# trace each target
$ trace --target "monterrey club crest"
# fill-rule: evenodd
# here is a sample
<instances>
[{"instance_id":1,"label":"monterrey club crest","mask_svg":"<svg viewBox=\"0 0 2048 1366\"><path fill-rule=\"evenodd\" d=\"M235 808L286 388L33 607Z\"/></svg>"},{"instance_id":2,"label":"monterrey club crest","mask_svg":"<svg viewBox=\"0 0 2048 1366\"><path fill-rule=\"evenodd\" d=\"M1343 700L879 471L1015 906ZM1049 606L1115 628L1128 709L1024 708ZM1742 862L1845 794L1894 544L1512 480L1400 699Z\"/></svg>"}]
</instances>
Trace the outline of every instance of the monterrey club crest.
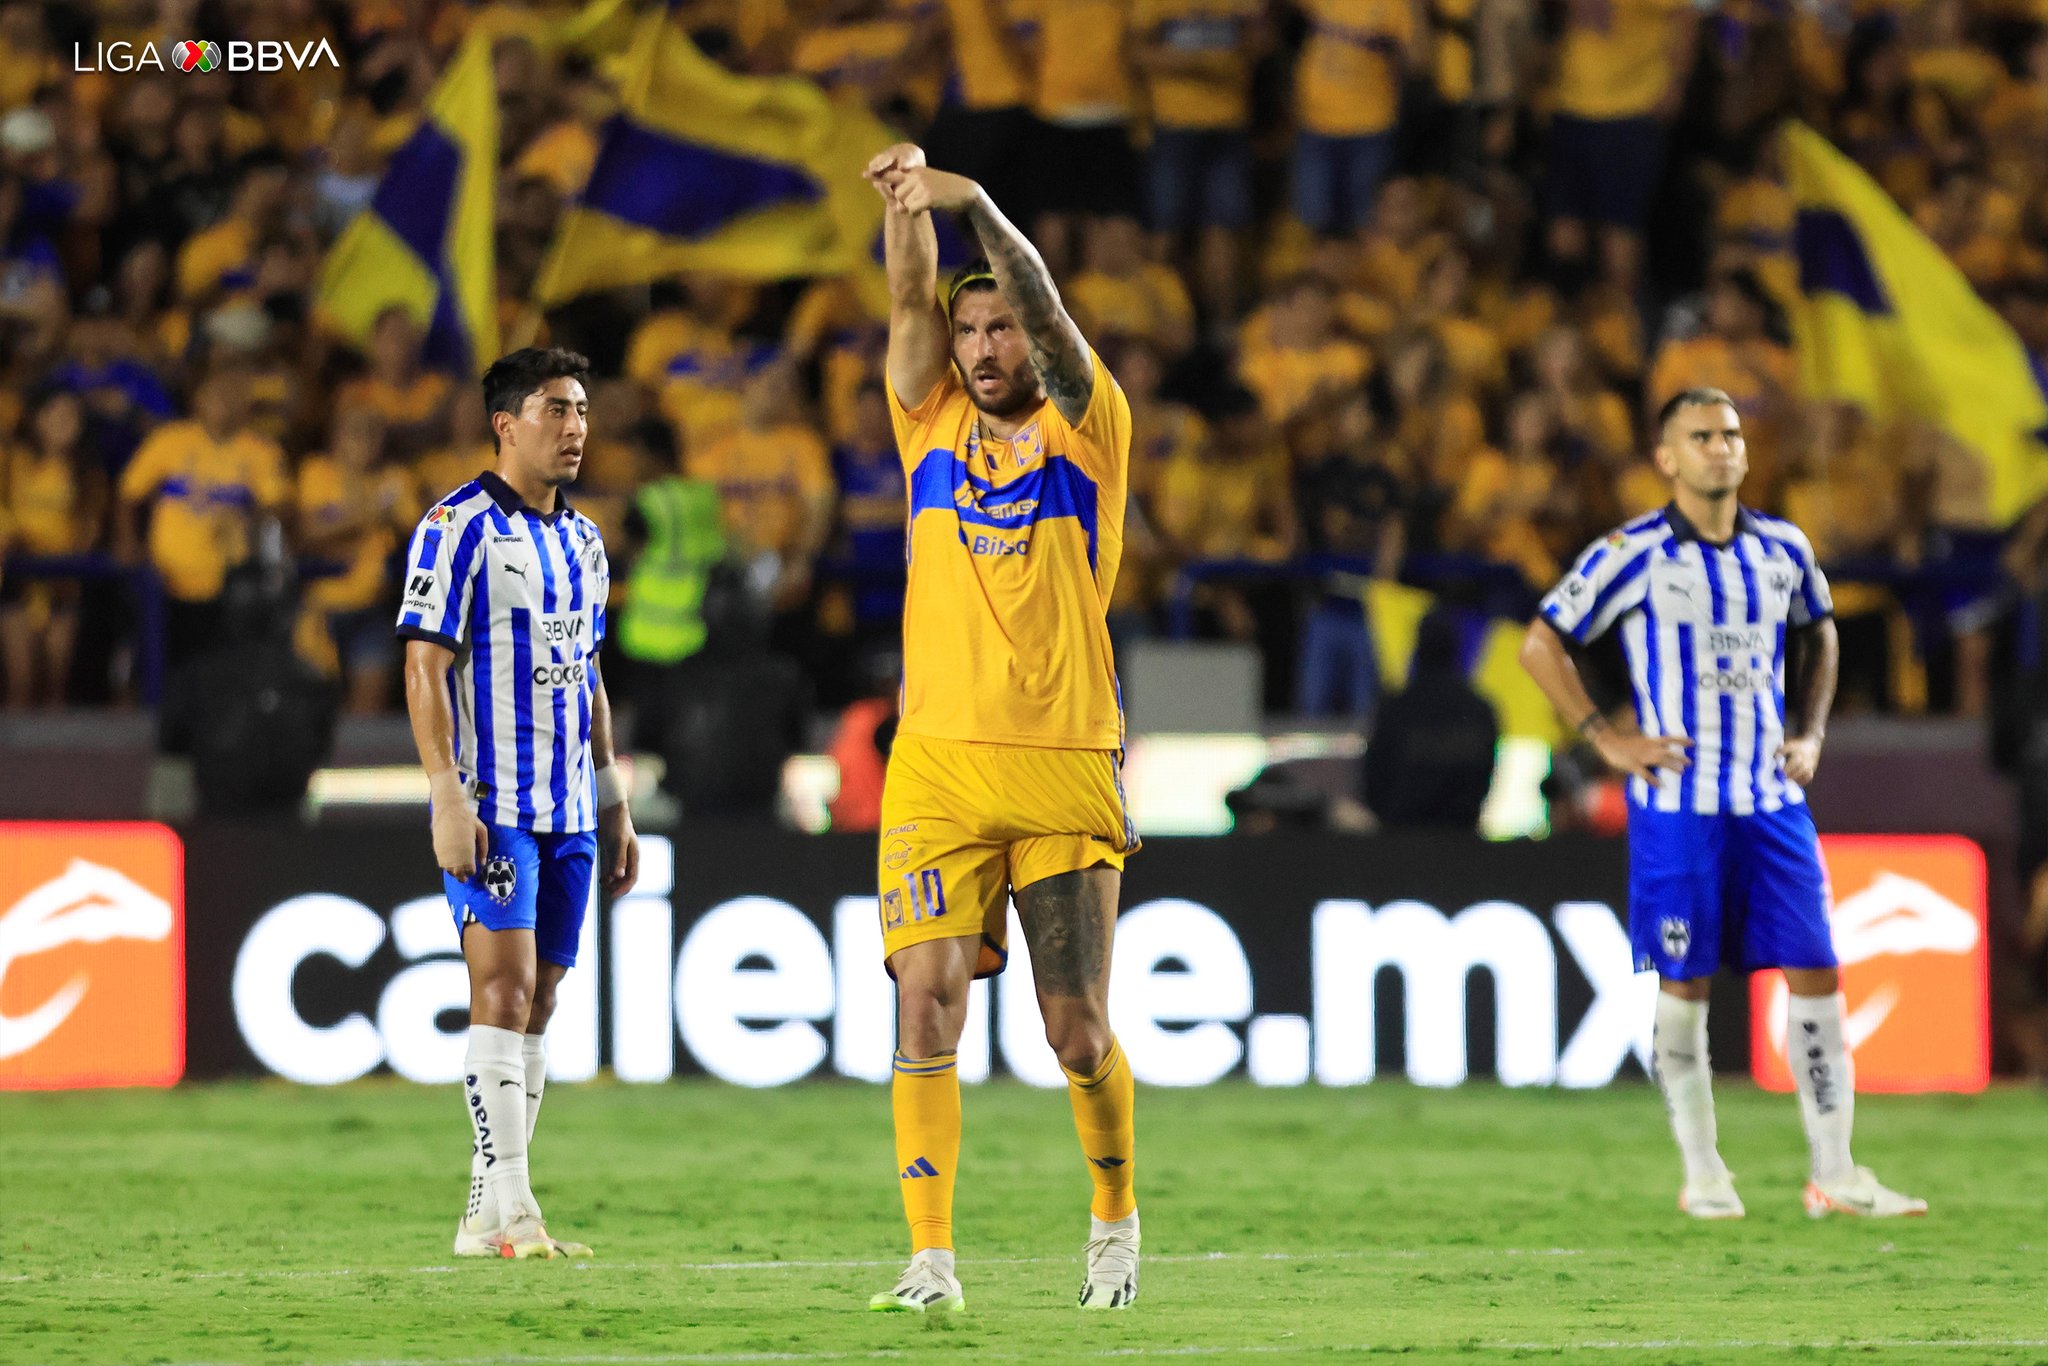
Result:
<instances>
[{"instance_id":1,"label":"monterrey club crest","mask_svg":"<svg viewBox=\"0 0 2048 1366\"><path fill-rule=\"evenodd\" d=\"M482 881L484 888L493 901L501 905L509 903L516 888L516 865L513 859L506 855L497 855L490 858L485 865Z\"/></svg>"}]
</instances>

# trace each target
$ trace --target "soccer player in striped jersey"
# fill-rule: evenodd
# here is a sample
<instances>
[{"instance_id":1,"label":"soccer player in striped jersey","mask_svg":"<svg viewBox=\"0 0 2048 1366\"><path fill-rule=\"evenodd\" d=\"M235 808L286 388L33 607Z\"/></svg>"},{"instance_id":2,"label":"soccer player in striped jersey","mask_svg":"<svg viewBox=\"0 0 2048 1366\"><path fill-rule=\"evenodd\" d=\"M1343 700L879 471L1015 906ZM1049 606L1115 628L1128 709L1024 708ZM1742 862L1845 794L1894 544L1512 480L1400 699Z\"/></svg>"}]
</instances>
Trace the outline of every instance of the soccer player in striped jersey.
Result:
<instances>
[{"instance_id":1,"label":"soccer player in striped jersey","mask_svg":"<svg viewBox=\"0 0 2048 1366\"><path fill-rule=\"evenodd\" d=\"M971 980L1001 971L1007 959L1008 904L1015 899L1049 1042L1062 1067L1093 1193L1081 1307L1121 1310L1137 1296L1139 1263L1132 1072L1110 1026L1106 994L1123 859L1139 846L1121 795L1122 714L1105 618L1121 556L1132 418L1124 393L1066 312L1042 259L974 180L930 168L919 148L902 143L874 157L866 172L886 202L884 244L891 303L886 392L909 491L909 573L904 619L903 710L883 793L878 873L885 965L898 986L898 1043L892 1087L899 1180L913 1256L895 1287L870 1299L872 1310L922 1312L963 1308L950 1219L962 1130L957 1056ZM988 256L939 290L933 210L964 212Z\"/></svg>"},{"instance_id":2,"label":"soccer player in striped jersey","mask_svg":"<svg viewBox=\"0 0 2048 1366\"><path fill-rule=\"evenodd\" d=\"M1788 1039L1812 1164L1803 1202L1809 1215L1922 1215L1927 1204L1886 1188L1850 1157L1853 1080L1817 834L1802 791L1816 771L1836 681L1838 647L1828 586L1807 538L1790 523L1741 507L1736 498L1748 461L1736 409L1722 390L1692 388L1673 397L1659 413L1655 464L1674 489L1671 503L1591 545L1545 599L1525 638L1521 661L1557 708L1629 782L1629 931L1638 970L1659 973L1652 1060L1685 1166L1679 1208L1698 1219L1739 1218L1745 1211L1717 1149L1705 1024L1714 971L1782 969L1790 992ZM1612 719L1590 699L1571 649L1618 630L1633 693L1633 724Z\"/></svg>"},{"instance_id":3,"label":"soccer player in striped jersey","mask_svg":"<svg viewBox=\"0 0 2048 1366\"><path fill-rule=\"evenodd\" d=\"M564 973L574 964L596 868L612 896L628 891L637 874L638 849L613 748L610 708L597 660L605 635L609 568L598 527L570 507L560 491L577 477L587 434L586 359L572 351L525 348L500 359L485 372L483 387L497 451L496 467L448 494L424 515L409 545L397 634L406 641L405 690L414 738L430 782L432 843L469 972L471 1020L464 1075L473 1146L468 1205L453 1242L457 1256L540 1257L591 1255L588 1246L550 1238L530 1185L528 1151L544 1090L546 1029Z\"/></svg>"}]
</instances>

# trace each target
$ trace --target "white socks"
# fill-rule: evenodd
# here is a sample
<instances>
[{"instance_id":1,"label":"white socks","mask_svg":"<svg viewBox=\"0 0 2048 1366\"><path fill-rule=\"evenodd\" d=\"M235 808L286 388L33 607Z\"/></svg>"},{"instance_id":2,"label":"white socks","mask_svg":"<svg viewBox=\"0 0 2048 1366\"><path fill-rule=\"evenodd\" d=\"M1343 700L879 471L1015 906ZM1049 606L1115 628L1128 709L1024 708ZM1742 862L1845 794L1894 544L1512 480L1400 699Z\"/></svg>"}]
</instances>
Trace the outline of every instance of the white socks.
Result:
<instances>
[{"instance_id":1,"label":"white socks","mask_svg":"<svg viewBox=\"0 0 2048 1366\"><path fill-rule=\"evenodd\" d=\"M529 1130L524 1033L489 1026L471 1025L465 1064L465 1092L474 1138L470 1208L472 1219L486 1214L485 1197L495 1202L499 1224L524 1211L538 1215L539 1208L530 1188L527 1151Z\"/></svg>"},{"instance_id":2,"label":"white socks","mask_svg":"<svg viewBox=\"0 0 2048 1366\"><path fill-rule=\"evenodd\" d=\"M526 1131L529 1148L537 1125L538 1113L544 1092L547 1066L544 1035L524 1034L522 1052L525 1081L526 1109Z\"/></svg>"},{"instance_id":3,"label":"white socks","mask_svg":"<svg viewBox=\"0 0 2048 1366\"><path fill-rule=\"evenodd\" d=\"M1818 997L1788 996L1787 1060L1796 1083L1802 1117L1810 1145L1813 1181L1826 1184L1848 1177L1855 1170L1849 1149L1853 1115L1853 1067L1844 1036L1844 998L1839 994Z\"/></svg>"},{"instance_id":4,"label":"white socks","mask_svg":"<svg viewBox=\"0 0 2048 1366\"><path fill-rule=\"evenodd\" d=\"M1727 1173L1718 1152L1706 1026L1707 1002L1686 1000L1661 990L1657 993L1653 1045L1653 1071L1665 1098L1674 1134L1683 1158L1688 1183L1720 1179Z\"/></svg>"},{"instance_id":5,"label":"white socks","mask_svg":"<svg viewBox=\"0 0 2048 1366\"><path fill-rule=\"evenodd\" d=\"M529 1150L537 1124L538 1112L545 1089L546 1065L545 1035L522 1035L522 1058L525 1080L526 1114L525 1128ZM480 1231L499 1228L503 1221L499 1215L497 1202L487 1183L488 1169L479 1147L473 1143L470 1186L465 1218L470 1229Z\"/></svg>"}]
</instances>

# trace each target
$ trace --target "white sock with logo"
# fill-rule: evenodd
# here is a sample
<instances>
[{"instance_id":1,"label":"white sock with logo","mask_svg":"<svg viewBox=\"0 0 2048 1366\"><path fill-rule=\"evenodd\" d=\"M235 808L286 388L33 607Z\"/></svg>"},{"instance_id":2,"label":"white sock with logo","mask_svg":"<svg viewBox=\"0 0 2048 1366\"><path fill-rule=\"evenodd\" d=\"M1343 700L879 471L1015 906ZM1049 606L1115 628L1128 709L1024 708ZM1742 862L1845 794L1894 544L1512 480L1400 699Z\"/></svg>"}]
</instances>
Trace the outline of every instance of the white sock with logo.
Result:
<instances>
[{"instance_id":1,"label":"white sock with logo","mask_svg":"<svg viewBox=\"0 0 2048 1366\"><path fill-rule=\"evenodd\" d=\"M488 1172L480 1147L473 1141L471 1175L466 1218L467 1227L475 1231L497 1230L503 1223L496 1200L487 1180ZM546 1052L544 1035L522 1035L522 1061L525 1079L526 1129L529 1153L545 1086L546 1072Z\"/></svg>"},{"instance_id":2,"label":"white sock with logo","mask_svg":"<svg viewBox=\"0 0 2048 1366\"><path fill-rule=\"evenodd\" d=\"M523 1032L472 1024L465 1062L465 1090L476 1150L472 1162L483 1166L485 1192L495 1201L500 1222L508 1222L521 1210L537 1214L539 1208L530 1188L527 1153L527 1111Z\"/></svg>"},{"instance_id":3,"label":"white sock with logo","mask_svg":"<svg viewBox=\"0 0 2048 1366\"><path fill-rule=\"evenodd\" d=\"M1816 997L1788 996L1787 1059L1797 1087L1802 1117L1810 1146L1813 1181L1826 1184L1853 1174L1850 1140L1853 1121L1853 1065L1844 1035L1845 999L1839 993Z\"/></svg>"},{"instance_id":4,"label":"white sock with logo","mask_svg":"<svg viewBox=\"0 0 2048 1366\"><path fill-rule=\"evenodd\" d=\"M1708 1046L1706 1001L1691 1001L1661 990L1657 993L1653 1039L1653 1070L1666 1102L1673 1132L1681 1152L1688 1182L1719 1179L1727 1174L1717 1149L1717 1128L1711 1089L1711 1070Z\"/></svg>"}]
</instances>

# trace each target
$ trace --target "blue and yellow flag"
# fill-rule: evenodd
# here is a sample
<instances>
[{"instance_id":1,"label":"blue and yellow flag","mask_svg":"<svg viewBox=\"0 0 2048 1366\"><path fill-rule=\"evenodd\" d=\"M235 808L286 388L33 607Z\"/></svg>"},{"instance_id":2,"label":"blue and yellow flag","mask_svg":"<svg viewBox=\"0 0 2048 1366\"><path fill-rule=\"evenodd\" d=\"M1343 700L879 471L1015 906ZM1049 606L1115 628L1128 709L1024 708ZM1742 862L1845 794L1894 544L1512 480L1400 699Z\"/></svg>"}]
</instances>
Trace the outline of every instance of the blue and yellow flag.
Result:
<instances>
[{"instance_id":1,"label":"blue and yellow flag","mask_svg":"<svg viewBox=\"0 0 2048 1366\"><path fill-rule=\"evenodd\" d=\"M1803 387L1809 395L1855 402L1880 419L1918 418L1934 423L1974 455L1984 470L1986 525L2008 526L2048 490L2048 400L2022 343L2012 329L1976 295L1964 276L1865 172L1811 129L1792 122L1783 130L1781 148L1797 210L1795 241L1801 293L1791 312Z\"/></svg>"},{"instance_id":2,"label":"blue and yellow flag","mask_svg":"<svg viewBox=\"0 0 2048 1366\"><path fill-rule=\"evenodd\" d=\"M620 114L607 125L589 182L564 217L534 292L542 304L694 270L757 280L840 275L861 268L882 221L883 204L861 175L869 158L897 139L863 109L835 103L816 85L796 77L762 78L733 74L703 55L667 12L648 14L633 45Z\"/></svg>"},{"instance_id":3,"label":"blue and yellow flag","mask_svg":"<svg viewBox=\"0 0 2048 1366\"><path fill-rule=\"evenodd\" d=\"M431 99L426 119L393 156L371 204L348 226L327 255L318 296L318 309L332 328L360 343L368 339L377 317L391 306L405 307L424 330L426 363L460 374L477 374L497 357L494 207L498 151L498 113L489 42L474 39L463 44Z\"/></svg>"}]
</instances>

